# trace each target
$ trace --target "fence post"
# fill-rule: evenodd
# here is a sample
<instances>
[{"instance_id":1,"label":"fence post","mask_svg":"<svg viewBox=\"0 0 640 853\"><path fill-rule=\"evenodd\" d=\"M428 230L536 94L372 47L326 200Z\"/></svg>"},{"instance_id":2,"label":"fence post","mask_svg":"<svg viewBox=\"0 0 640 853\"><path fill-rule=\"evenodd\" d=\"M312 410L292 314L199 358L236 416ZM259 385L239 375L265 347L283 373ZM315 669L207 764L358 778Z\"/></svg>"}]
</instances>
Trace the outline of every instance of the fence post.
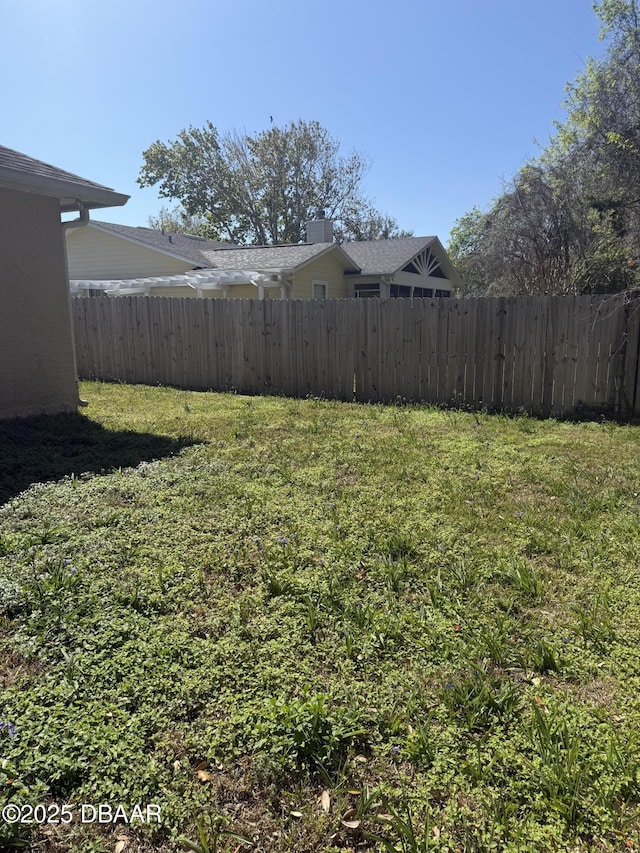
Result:
<instances>
[{"instance_id":1,"label":"fence post","mask_svg":"<svg viewBox=\"0 0 640 853\"><path fill-rule=\"evenodd\" d=\"M620 415L626 419L637 417L640 412L640 372L639 368L640 352L640 290L633 290L625 294L622 366L621 400Z\"/></svg>"}]
</instances>

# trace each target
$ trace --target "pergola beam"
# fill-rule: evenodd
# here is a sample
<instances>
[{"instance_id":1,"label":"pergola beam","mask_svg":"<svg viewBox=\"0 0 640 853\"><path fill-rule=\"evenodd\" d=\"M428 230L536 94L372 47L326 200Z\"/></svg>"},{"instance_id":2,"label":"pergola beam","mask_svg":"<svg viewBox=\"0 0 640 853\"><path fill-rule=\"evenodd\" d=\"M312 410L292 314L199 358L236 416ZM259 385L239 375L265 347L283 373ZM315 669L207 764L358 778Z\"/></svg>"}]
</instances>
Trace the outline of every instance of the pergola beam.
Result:
<instances>
[{"instance_id":1,"label":"pergola beam","mask_svg":"<svg viewBox=\"0 0 640 853\"><path fill-rule=\"evenodd\" d=\"M285 292L284 287L287 283L278 275L250 270L200 270L182 274L141 278L110 280L72 280L70 284L72 294L90 290L100 290L112 295L137 295L150 292L153 288L186 286L200 292L206 290L220 290L225 293L235 285L253 285L259 289L260 298L264 298L264 288L279 288L282 296Z\"/></svg>"}]
</instances>

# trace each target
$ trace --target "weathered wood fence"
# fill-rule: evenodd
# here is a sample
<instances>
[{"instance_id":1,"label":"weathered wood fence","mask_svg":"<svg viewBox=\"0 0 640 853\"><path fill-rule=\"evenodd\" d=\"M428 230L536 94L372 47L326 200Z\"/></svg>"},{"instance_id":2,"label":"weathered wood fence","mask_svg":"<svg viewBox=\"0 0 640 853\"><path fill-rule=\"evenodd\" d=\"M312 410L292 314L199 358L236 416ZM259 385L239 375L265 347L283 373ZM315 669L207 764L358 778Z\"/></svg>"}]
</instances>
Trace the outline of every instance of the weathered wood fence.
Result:
<instances>
[{"instance_id":1,"label":"weathered wood fence","mask_svg":"<svg viewBox=\"0 0 640 853\"><path fill-rule=\"evenodd\" d=\"M541 416L568 416L580 410L629 418L640 415L640 382L638 363L640 339L640 295L636 292L612 296L493 297L454 299L286 301L144 297L81 297L72 299L78 369L81 378L176 386L192 390L208 389L253 394L309 395L370 402L405 400L479 407L507 411L523 410Z\"/></svg>"}]
</instances>

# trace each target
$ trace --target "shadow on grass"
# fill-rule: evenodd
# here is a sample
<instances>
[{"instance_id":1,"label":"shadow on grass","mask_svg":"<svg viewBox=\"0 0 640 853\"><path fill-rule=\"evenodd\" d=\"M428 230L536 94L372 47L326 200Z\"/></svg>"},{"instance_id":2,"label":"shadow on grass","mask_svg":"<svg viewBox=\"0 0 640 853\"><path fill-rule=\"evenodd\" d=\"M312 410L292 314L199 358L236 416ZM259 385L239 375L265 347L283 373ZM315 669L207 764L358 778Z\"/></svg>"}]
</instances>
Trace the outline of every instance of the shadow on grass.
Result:
<instances>
[{"instance_id":1,"label":"shadow on grass","mask_svg":"<svg viewBox=\"0 0 640 853\"><path fill-rule=\"evenodd\" d=\"M185 447L198 443L191 439L171 437L149 433L109 430L79 414L46 416L0 422L0 506L34 483L58 480L65 476L87 473L107 473L115 469L135 466L140 463L173 455Z\"/></svg>"}]
</instances>

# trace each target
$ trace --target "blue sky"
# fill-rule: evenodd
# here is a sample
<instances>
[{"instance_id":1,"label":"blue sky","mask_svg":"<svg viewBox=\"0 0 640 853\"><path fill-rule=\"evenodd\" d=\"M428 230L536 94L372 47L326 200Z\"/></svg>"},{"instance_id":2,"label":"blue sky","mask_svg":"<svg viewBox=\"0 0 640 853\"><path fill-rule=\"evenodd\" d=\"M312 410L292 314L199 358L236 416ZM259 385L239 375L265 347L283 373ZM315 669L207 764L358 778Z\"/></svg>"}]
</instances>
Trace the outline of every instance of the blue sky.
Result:
<instances>
[{"instance_id":1,"label":"blue sky","mask_svg":"<svg viewBox=\"0 0 640 853\"><path fill-rule=\"evenodd\" d=\"M126 207L102 211L93 218L141 226L165 204L153 188L141 190L136 183L144 150L155 140L171 141L180 129L212 121L221 131L236 129L257 132L267 128L271 115L278 126L300 118L319 121L341 144L344 153L357 149L373 162L363 188L378 208L418 235L437 234L445 243L454 221L474 206L486 207L508 179L553 134L553 122L563 120L564 87L582 71L587 57L603 55L598 22L589 0L395 0L385 3L374 0L236 0L226 3L207 0L0 0L0 143L131 195Z\"/></svg>"}]
</instances>

